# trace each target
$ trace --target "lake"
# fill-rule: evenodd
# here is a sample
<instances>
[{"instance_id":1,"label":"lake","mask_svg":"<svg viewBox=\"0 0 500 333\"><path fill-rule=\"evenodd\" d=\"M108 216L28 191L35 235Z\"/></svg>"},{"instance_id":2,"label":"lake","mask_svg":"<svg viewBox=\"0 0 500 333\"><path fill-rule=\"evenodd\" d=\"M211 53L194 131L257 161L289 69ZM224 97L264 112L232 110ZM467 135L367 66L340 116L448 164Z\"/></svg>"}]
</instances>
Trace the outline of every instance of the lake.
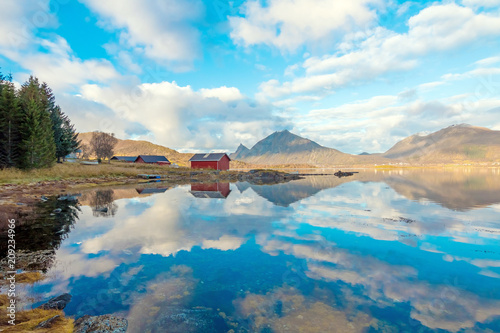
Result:
<instances>
[{"instance_id":1,"label":"lake","mask_svg":"<svg viewBox=\"0 0 500 333\"><path fill-rule=\"evenodd\" d=\"M130 332L500 332L500 169L400 170L385 171L363 170L351 177L308 176L304 179L276 185L255 185L248 183L222 183L167 186L160 183L137 187L106 188L79 193L67 200L52 199L38 206L43 217L25 224L17 232L19 246L31 251L54 250L51 260L43 266L48 278L22 291L35 305L67 291L74 297L64 311L70 316L113 314L127 318ZM54 207L62 208L61 214L49 215Z\"/></svg>"}]
</instances>

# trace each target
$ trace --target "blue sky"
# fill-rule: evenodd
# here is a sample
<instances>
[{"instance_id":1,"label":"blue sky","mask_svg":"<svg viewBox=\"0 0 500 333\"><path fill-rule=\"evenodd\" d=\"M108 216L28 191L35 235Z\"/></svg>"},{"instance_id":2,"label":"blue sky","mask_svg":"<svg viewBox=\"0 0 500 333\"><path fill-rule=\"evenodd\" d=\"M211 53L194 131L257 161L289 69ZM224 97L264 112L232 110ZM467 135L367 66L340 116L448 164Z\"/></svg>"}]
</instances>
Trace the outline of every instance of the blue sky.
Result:
<instances>
[{"instance_id":1,"label":"blue sky","mask_svg":"<svg viewBox=\"0 0 500 333\"><path fill-rule=\"evenodd\" d=\"M434 131L453 124L464 123L500 130L500 0L425 1L323 0L212 1L192 0L106 1L92 0L18 1L2 1L0 15L0 67L3 72L11 72L18 85L33 73L55 90L57 101L81 132L97 130L112 132L119 138L144 139L182 151L234 151L240 142L250 147L259 140L277 130L287 129L325 145L351 153L385 151L402 138L417 133Z\"/></svg>"}]
</instances>

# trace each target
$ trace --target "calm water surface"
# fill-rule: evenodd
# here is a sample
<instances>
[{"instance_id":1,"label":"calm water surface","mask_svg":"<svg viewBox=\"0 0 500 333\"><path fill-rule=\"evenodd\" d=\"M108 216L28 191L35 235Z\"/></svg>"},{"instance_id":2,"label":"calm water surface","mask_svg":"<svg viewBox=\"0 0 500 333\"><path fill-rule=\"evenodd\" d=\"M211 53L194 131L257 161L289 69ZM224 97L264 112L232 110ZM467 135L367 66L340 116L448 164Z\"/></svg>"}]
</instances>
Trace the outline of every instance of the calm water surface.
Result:
<instances>
[{"instance_id":1,"label":"calm water surface","mask_svg":"<svg viewBox=\"0 0 500 333\"><path fill-rule=\"evenodd\" d=\"M60 227L61 240L57 242L54 261L48 270L48 278L25 291L38 303L65 292L74 296L64 312L77 317L83 315L114 314L128 318L130 332L500 332L500 173L498 169L457 171L402 171L382 172L364 171L352 177L339 179L331 176L314 176L284 184L259 186L247 183L191 185L166 188L161 183L152 188L105 189L81 194L77 206L62 211L69 216Z\"/></svg>"}]
</instances>

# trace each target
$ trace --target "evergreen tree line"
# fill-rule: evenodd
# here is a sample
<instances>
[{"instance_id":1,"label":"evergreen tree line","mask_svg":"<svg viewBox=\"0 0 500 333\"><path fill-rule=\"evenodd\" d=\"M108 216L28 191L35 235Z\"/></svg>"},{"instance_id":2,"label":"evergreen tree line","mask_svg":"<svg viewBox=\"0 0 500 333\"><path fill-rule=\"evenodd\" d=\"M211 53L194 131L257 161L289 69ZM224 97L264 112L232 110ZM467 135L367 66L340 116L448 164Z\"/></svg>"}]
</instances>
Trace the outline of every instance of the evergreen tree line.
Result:
<instances>
[{"instance_id":1,"label":"evergreen tree line","mask_svg":"<svg viewBox=\"0 0 500 333\"><path fill-rule=\"evenodd\" d=\"M77 134L68 117L55 102L55 97L50 87L45 83L40 83L37 77L32 76L17 90L12 82L12 75L3 75L0 71L0 168L13 167L28 169L49 167L62 158L78 149L80 143L77 138Z\"/></svg>"}]
</instances>

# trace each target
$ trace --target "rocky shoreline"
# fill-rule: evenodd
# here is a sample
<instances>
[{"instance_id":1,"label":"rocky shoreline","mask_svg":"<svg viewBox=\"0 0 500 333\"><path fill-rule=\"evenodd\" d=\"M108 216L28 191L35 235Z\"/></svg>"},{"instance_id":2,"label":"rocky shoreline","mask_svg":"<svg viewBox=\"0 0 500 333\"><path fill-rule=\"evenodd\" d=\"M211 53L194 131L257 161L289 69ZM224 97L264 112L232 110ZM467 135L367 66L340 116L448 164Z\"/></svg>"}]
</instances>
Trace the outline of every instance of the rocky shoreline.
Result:
<instances>
[{"instance_id":1,"label":"rocky shoreline","mask_svg":"<svg viewBox=\"0 0 500 333\"><path fill-rule=\"evenodd\" d=\"M74 323L74 333L126 333L128 326L128 322L126 318L118 317L107 314L108 315L93 316L85 315L77 319ZM51 299L37 307L35 309L54 310L63 310L71 300L72 296L68 292ZM39 323L34 329L49 329L53 328L61 317L61 315L57 314Z\"/></svg>"},{"instance_id":2,"label":"rocky shoreline","mask_svg":"<svg viewBox=\"0 0 500 333\"><path fill-rule=\"evenodd\" d=\"M6 184L0 186L0 220L6 220L15 216L19 216L30 213L30 206L40 201L43 196L61 195L70 191L92 188L110 186L116 186L138 184L143 184L151 181L142 179L137 175L128 177L109 177L78 179L66 179L50 181L41 181L36 183L24 184ZM280 171L255 169L255 170L246 171L186 170L177 170L158 175L161 182L166 185L183 185L198 182L228 182L247 181L254 184L274 184L292 181L302 177L298 174L292 174Z\"/></svg>"}]
</instances>

